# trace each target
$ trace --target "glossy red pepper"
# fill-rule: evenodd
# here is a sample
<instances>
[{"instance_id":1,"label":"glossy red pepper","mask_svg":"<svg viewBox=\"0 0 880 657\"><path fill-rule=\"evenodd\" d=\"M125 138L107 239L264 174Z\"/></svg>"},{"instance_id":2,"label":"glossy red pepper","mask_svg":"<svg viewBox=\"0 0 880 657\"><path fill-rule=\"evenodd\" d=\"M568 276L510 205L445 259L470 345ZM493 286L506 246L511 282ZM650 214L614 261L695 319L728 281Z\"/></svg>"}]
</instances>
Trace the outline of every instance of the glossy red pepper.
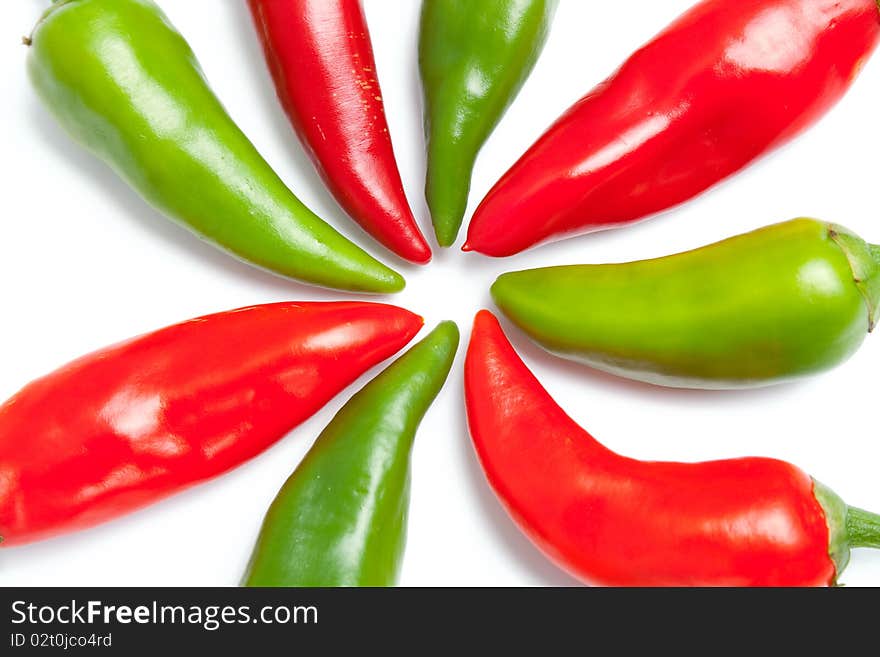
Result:
<instances>
[{"instance_id":1,"label":"glossy red pepper","mask_svg":"<svg viewBox=\"0 0 880 657\"><path fill-rule=\"evenodd\" d=\"M631 57L622 67L563 114L497 183L475 211L465 248L494 256L508 256L539 243L631 222L687 201L793 137L814 122L841 98L880 38L880 13L876 0L702 0Z\"/></svg>"},{"instance_id":2,"label":"glossy red pepper","mask_svg":"<svg viewBox=\"0 0 880 657\"><path fill-rule=\"evenodd\" d=\"M269 304L240 309L190 320L87 355L26 386L0 407L0 536L4 546L24 543L95 525L153 502L233 468L271 446L369 368L400 350L421 329L422 318L394 306L355 302Z\"/></svg>"},{"instance_id":3,"label":"glossy red pepper","mask_svg":"<svg viewBox=\"0 0 880 657\"><path fill-rule=\"evenodd\" d=\"M470 434L489 482L515 521L550 558L586 582L607 585L800 586L833 584L847 563L851 547L880 547L880 517L845 505L836 495L790 464L766 458L748 458L700 463L645 462L619 456L598 443L557 405L516 354L493 315L483 310L476 318L465 365L465 391Z\"/></svg>"},{"instance_id":4,"label":"glossy red pepper","mask_svg":"<svg viewBox=\"0 0 880 657\"><path fill-rule=\"evenodd\" d=\"M279 97L298 135L328 187L344 210L378 241L405 259L418 263L428 263L432 253L415 221L404 192L389 133L366 20L359 0L248 0Z\"/></svg>"}]
</instances>

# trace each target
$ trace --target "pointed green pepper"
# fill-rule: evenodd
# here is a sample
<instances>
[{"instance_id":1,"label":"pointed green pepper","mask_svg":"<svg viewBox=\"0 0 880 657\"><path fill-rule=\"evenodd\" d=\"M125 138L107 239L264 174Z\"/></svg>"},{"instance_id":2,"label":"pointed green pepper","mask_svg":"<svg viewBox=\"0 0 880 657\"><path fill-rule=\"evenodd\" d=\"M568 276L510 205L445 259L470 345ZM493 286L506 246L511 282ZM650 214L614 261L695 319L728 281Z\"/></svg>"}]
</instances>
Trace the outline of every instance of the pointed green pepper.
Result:
<instances>
[{"instance_id":1,"label":"pointed green pepper","mask_svg":"<svg viewBox=\"0 0 880 657\"><path fill-rule=\"evenodd\" d=\"M294 196L225 111L207 83L192 50L152 0L58 0L44 14L28 41L32 45L28 62L30 78L47 107L70 134L109 165L156 208L210 242L241 259L284 276L339 289L379 293L399 291L404 285L403 279L326 224Z\"/></svg>"},{"instance_id":2,"label":"pointed green pepper","mask_svg":"<svg viewBox=\"0 0 880 657\"><path fill-rule=\"evenodd\" d=\"M450 246L455 240L466 209L472 171L477 154L530 73L545 42L556 6L556 0L424 0L421 17L419 59L425 103L425 125L428 159L426 197L440 246Z\"/></svg>"},{"instance_id":3,"label":"pointed green pepper","mask_svg":"<svg viewBox=\"0 0 880 657\"><path fill-rule=\"evenodd\" d=\"M458 346L459 332L454 322L444 322L355 395L332 420L277 495L266 516L243 582L248 586L392 586L396 582L405 544L410 475L409 468L411 447L418 425L446 380Z\"/></svg>"},{"instance_id":4,"label":"pointed green pepper","mask_svg":"<svg viewBox=\"0 0 880 657\"><path fill-rule=\"evenodd\" d=\"M625 377L673 387L732 388L763 385L796 378L832 368L854 353L880 318L880 247L868 244L843 227L811 219L797 219L764 228L685 253L632 263L554 267L503 274L492 287L492 296L503 312L540 345L559 355Z\"/></svg>"}]
</instances>

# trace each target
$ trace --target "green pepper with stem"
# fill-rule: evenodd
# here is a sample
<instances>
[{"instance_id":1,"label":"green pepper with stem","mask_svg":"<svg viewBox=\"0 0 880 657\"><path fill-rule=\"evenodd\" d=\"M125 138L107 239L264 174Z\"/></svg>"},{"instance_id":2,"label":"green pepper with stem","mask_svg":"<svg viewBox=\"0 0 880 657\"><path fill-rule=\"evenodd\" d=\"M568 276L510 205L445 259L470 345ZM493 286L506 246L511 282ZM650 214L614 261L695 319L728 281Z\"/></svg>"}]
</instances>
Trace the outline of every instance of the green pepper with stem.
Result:
<instances>
[{"instance_id":1,"label":"green pepper with stem","mask_svg":"<svg viewBox=\"0 0 880 657\"><path fill-rule=\"evenodd\" d=\"M446 380L458 346L459 332L454 322L444 322L356 394L334 417L277 495L266 516L243 582L247 586L393 586L396 581L404 549L409 498L410 452L418 425Z\"/></svg>"},{"instance_id":2,"label":"green pepper with stem","mask_svg":"<svg viewBox=\"0 0 880 657\"><path fill-rule=\"evenodd\" d=\"M503 312L540 345L559 355L617 375L666 386L697 388L734 388L764 385L793 379L832 368L854 353L880 318L880 247L868 244L844 227L811 219L797 219L764 228L685 253L632 263L554 267L502 274L492 286L492 296Z\"/></svg>"},{"instance_id":3,"label":"green pepper with stem","mask_svg":"<svg viewBox=\"0 0 880 657\"><path fill-rule=\"evenodd\" d=\"M192 50L152 0L57 0L41 18L29 39L29 75L40 97L62 126L79 142L106 162L153 206L213 244L243 260L281 275L328 287L356 291L382 293L398 291L405 285L401 276L367 254L315 215L291 192L229 116L208 85Z\"/></svg>"},{"instance_id":4,"label":"green pepper with stem","mask_svg":"<svg viewBox=\"0 0 880 657\"><path fill-rule=\"evenodd\" d=\"M425 126L428 160L426 196L439 245L447 248L455 241L466 209L472 171L478 152L528 77L544 45L557 4L556 0L423 0L419 48L419 60L425 103Z\"/></svg>"}]
</instances>

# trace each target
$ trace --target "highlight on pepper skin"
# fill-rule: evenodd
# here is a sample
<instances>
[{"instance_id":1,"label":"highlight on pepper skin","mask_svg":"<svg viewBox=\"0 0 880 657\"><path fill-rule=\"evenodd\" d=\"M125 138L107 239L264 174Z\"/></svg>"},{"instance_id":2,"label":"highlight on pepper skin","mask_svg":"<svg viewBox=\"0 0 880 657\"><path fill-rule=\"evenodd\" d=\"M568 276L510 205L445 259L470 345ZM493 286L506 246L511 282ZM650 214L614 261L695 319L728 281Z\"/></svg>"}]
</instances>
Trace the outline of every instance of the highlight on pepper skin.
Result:
<instances>
[{"instance_id":1,"label":"highlight on pepper skin","mask_svg":"<svg viewBox=\"0 0 880 657\"><path fill-rule=\"evenodd\" d=\"M465 363L465 392L469 430L486 479L515 523L551 560L587 584L621 586L834 586L849 561L851 547L880 548L880 516L844 504L835 494L789 463L767 458L746 458L698 463L646 462L620 456L601 445L558 406L514 351L495 317L485 309L476 316Z\"/></svg>"}]
</instances>

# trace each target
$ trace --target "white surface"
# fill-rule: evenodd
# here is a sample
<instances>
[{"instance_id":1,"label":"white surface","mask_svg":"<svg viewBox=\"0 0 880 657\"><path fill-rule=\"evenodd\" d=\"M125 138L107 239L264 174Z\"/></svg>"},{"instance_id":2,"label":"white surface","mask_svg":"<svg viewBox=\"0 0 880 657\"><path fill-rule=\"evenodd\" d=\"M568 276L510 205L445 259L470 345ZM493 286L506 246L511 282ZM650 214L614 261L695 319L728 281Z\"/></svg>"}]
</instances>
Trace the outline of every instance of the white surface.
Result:
<instances>
[{"instance_id":1,"label":"white surface","mask_svg":"<svg viewBox=\"0 0 880 657\"><path fill-rule=\"evenodd\" d=\"M98 160L70 141L41 106L24 75L27 49L19 44L48 1L16 0L0 7L0 176L2 180L0 399L8 397L29 380L95 348L193 316L250 304L283 300L346 298L342 295L284 281L235 262L159 216ZM805 213L838 222L880 242L876 165L880 151L880 63L875 56L845 100L820 124L791 145L687 206L638 226L552 245L503 261L448 249L426 269L398 264L409 282L405 292L388 300L426 315L429 327L445 317L460 322L464 347L449 382L424 421L415 445L409 534L402 585L567 585L575 582L544 559L510 522L483 480L466 431L462 401L461 361L474 311L489 304L488 286L501 271L554 264L626 260L668 254ZM871 337L851 361L827 375L791 385L747 392L693 392L668 390L622 381L549 357L511 331L515 345L559 403L599 439L624 454L647 459L694 460L764 454L793 461L859 507L880 510L877 386L880 336ZM239 580L267 504L316 436L366 376L271 450L230 474L130 516L78 534L0 552L0 585L233 585ZM471 211L492 184L560 112L618 65L625 56L691 4L688 0L610 4L562 0L545 52L519 97L481 153L472 184ZM319 182L276 101L243 0L164 0L160 3L194 48L218 96L273 166L312 209L388 262L390 258L352 226ZM367 0L366 4L389 121L406 190L426 234L431 234L422 192L424 161L416 46L418 1ZM850 585L880 585L880 553L858 550L842 581Z\"/></svg>"}]
</instances>

